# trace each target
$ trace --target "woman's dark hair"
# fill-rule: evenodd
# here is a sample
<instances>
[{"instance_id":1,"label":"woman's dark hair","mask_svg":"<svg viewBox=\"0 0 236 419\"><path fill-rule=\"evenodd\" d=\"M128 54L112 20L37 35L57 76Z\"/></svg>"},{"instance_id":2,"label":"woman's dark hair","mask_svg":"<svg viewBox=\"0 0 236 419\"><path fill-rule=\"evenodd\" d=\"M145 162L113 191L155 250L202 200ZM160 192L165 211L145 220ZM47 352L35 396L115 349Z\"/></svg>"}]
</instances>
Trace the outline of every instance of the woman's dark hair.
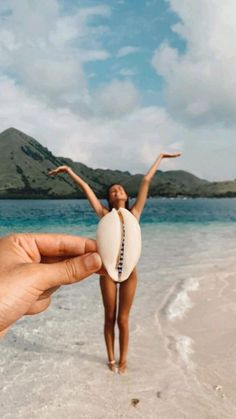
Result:
<instances>
[{"instance_id":1,"label":"woman's dark hair","mask_svg":"<svg viewBox=\"0 0 236 419\"><path fill-rule=\"evenodd\" d=\"M109 210L110 212L113 208L114 207L110 204L109 199L109 192L112 186L117 185L117 183L112 183L114 184L109 185L106 190L106 197L108 204ZM127 191L123 185L121 185L127 195L128 198L126 202L125 203L125 207L128 211L130 209L129 206L129 196Z\"/></svg>"}]
</instances>

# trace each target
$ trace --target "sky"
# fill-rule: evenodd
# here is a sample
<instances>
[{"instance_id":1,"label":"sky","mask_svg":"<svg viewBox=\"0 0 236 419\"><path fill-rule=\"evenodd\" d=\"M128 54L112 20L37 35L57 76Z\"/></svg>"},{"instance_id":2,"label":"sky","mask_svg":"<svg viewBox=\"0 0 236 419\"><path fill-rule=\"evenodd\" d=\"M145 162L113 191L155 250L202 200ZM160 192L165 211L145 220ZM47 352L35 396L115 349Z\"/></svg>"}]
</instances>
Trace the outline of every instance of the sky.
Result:
<instances>
[{"instance_id":1,"label":"sky","mask_svg":"<svg viewBox=\"0 0 236 419\"><path fill-rule=\"evenodd\" d=\"M235 180L236 124L236 56L235 52L236 28L235 22L236 0L131 0L20 0L3 0L0 5L0 132L12 126L32 136L58 156L68 157L94 168L128 170L132 173L145 173L161 152L182 152L181 158L162 160L160 170L185 170L208 180Z\"/></svg>"}]
</instances>

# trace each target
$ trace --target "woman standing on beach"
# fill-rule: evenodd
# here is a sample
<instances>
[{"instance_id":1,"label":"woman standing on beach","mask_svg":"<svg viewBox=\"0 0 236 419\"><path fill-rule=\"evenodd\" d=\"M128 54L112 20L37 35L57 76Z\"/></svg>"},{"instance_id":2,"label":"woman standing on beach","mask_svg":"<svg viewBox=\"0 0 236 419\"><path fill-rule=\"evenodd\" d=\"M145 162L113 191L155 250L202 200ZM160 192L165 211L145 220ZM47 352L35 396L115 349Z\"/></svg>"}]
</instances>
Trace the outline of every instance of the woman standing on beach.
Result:
<instances>
[{"instance_id":1,"label":"woman standing on beach","mask_svg":"<svg viewBox=\"0 0 236 419\"><path fill-rule=\"evenodd\" d=\"M104 333L108 358L108 366L112 371L116 372L116 366L114 350L115 336L115 324L117 320L119 331L119 336L120 356L118 366L119 373L124 373L126 369L128 347L129 331L128 323L129 321L129 315L135 293L137 281L136 267L127 279L119 284L119 299L117 290L118 284L107 274L100 276L100 283L105 313ZM112 184L107 189L107 194L108 208L103 205L97 197L89 185L68 166L61 166L49 172L49 175L56 175L59 173L67 173L76 184L82 189L98 217L102 218L113 209L126 208L139 220L145 204L148 194L150 183L158 168L163 158L172 158L180 156L180 153L168 154L170 153L162 153L157 158L149 170L143 178L141 182L136 200L130 209L129 206L129 197L127 192L123 186L119 184Z\"/></svg>"}]
</instances>

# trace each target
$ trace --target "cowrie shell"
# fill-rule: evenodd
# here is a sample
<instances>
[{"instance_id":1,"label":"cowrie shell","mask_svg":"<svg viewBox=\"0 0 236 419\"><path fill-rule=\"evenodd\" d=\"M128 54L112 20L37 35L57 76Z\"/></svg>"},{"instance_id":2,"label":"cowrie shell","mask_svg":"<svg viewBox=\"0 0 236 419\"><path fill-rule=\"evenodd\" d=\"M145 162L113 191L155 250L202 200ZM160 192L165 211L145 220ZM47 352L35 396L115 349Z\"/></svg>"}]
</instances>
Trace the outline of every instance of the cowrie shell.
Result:
<instances>
[{"instance_id":1,"label":"cowrie shell","mask_svg":"<svg viewBox=\"0 0 236 419\"><path fill-rule=\"evenodd\" d=\"M141 230L138 221L131 212L124 208L119 208L119 210L113 208L111 212L104 216L100 221L97 228L96 238L98 250L104 265L110 277L115 281L121 282L127 279L135 267L141 255Z\"/></svg>"}]
</instances>

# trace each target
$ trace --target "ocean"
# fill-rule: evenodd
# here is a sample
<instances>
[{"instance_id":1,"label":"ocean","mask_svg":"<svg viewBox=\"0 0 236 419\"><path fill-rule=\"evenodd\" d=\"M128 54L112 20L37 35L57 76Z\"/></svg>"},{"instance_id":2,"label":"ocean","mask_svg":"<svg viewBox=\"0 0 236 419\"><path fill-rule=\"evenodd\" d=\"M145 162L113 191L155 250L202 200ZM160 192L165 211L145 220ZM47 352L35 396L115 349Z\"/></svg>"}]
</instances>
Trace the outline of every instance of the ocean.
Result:
<instances>
[{"instance_id":1,"label":"ocean","mask_svg":"<svg viewBox=\"0 0 236 419\"><path fill-rule=\"evenodd\" d=\"M15 324L1 343L0 364L1 379L0 384L1 417L9 419L21 418L25 419L78 418L186 418L197 419L206 417L229 418L233 408L210 392L202 393L203 383L198 380L194 360L194 339L178 331L178 321L188 316L194 304L192 296L210 276L222 272L226 278L232 271L236 249L236 199L218 199L154 198L147 201L141 220L142 240L142 255L138 265L138 285L130 320L130 341L127 373L122 377L111 373L106 367L106 355L103 337L103 310L97 274L77 285L62 288L55 293L50 309L42 314L23 318ZM86 200L0 200L0 236L14 232L55 232L83 235L94 238L98 219Z\"/></svg>"},{"instance_id":2,"label":"ocean","mask_svg":"<svg viewBox=\"0 0 236 419\"><path fill-rule=\"evenodd\" d=\"M22 232L23 231L36 231L46 232L51 231L68 233L90 231L94 233L98 219L86 200L0 200L0 235L7 234L12 231ZM191 224L198 226L209 226L215 223L228 224L236 221L236 198L215 199L199 198L194 199L182 198L149 198L146 204L141 219L141 224L144 229L149 225L157 225L161 227L183 224L187 227Z\"/></svg>"}]
</instances>

